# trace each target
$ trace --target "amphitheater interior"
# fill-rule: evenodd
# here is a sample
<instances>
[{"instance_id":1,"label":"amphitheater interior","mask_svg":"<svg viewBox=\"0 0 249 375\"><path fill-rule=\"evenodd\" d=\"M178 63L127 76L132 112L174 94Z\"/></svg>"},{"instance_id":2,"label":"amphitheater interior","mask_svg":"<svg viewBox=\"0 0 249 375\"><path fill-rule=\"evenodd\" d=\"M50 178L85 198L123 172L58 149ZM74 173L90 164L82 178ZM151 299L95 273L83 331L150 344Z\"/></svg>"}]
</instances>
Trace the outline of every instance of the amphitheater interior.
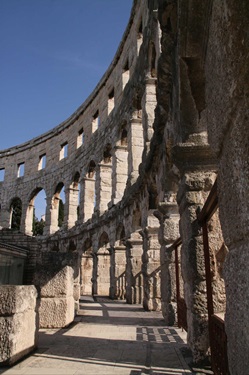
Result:
<instances>
[{"instance_id":1,"label":"amphitheater interior","mask_svg":"<svg viewBox=\"0 0 249 375\"><path fill-rule=\"evenodd\" d=\"M146 311L160 311L167 325L177 324L187 330L189 346L196 364L211 353L215 355L212 343L222 329L222 344L230 374L247 375L249 367L249 328L248 317L249 295L249 214L249 134L248 130L249 86L248 31L249 3L245 0L134 0L129 21L117 51L109 67L90 96L68 119L48 132L17 146L0 151L0 297L0 301L1 363L15 361L36 346L35 337L39 327L65 327L73 320L78 308L80 295L107 296L111 299L123 299L129 304L141 304ZM45 194L46 210L38 229L35 214L36 198L42 190ZM20 342L13 351L13 340ZM27 341L19 339L24 333ZM26 333L28 321L30 335Z\"/></svg>"}]
</instances>

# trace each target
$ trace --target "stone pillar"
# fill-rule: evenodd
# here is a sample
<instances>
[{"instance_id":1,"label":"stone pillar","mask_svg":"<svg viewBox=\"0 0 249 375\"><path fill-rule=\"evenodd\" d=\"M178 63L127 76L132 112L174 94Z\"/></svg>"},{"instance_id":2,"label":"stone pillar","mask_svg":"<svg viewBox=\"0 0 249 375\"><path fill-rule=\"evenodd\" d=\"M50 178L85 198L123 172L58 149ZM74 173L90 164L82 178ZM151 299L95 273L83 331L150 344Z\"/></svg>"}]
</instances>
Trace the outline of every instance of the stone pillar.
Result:
<instances>
[{"instance_id":1,"label":"stone pillar","mask_svg":"<svg viewBox=\"0 0 249 375\"><path fill-rule=\"evenodd\" d=\"M188 343L192 351L194 363L206 357L209 346L208 329L206 283L204 260L203 240L201 233L201 229L197 221L197 215L205 201L214 182L216 177L215 168L216 170L215 160L212 156L208 145L197 145L184 143L175 147L175 160L181 173L181 180L177 198L180 214L180 232L182 240L181 258L182 262L182 273L184 284L184 296L187 308L188 338Z\"/></svg>"},{"instance_id":2,"label":"stone pillar","mask_svg":"<svg viewBox=\"0 0 249 375\"><path fill-rule=\"evenodd\" d=\"M59 204L60 198L55 197L57 196L50 197L52 198L47 197L47 202L51 202L51 203L46 205L46 222L44 234L52 234L59 230L58 222Z\"/></svg>"},{"instance_id":3,"label":"stone pillar","mask_svg":"<svg viewBox=\"0 0 249 375\"><path fill-rule=\"evenodd\" d=\"M116 299L121 299L121 300L125 299L126 293L126 247L121 245L119 246L115 246L114 251L114 285L113 292L111 296L111 298Z\"/></svg>"},{"instance_id":4,"label":"stone pillar","mask_svg":"<svg viewBox=\"0 0 249 375\"><path fill-rule=\"evenodd\" d=\"M15 362L34 350L37 344L38 332L37 300L37 289L33 286L27 286L1 285L0 290L0 365L13 365Z\"/></svg>"},{"instance_id":5,"label":"stone pillar","mask_svg":"<svg viewBox=\"0 0 249 375\"><path fill-rule=\"evenodd\" d=\"M78 276L78 253L56 253L43 253L36 268L36 273L33 281L40 291L40 300L39 313L40 327L45 328L59 328L64 327L73 322L75 310L75 293L74 286Z\"/></svg>"},{"instance_id":6,"label":"stone pillar","mask_svg":"<svg viewBox=\"0 0 249 375\"><path fill-rule=\"evenodd\" d=\"M110 253L106 248L102 248L98 251L97 256L97 294L100 295L105 296L109 296L110 294Z\"/></svg>"},{"instance_id":7,"label":"stone pillar","mask_svg":"<svg viewBox=\"0 0 249 375\"><path fill-rule=\"evenodd\" d=\"M156 84L157 78L147 77L146 80L145 90L144 95L142 99L143 121L143 126L144 136L146 151L147 152L149 151L150 143L151 140L154 132L153 128L153 124L155 119L155 109L157 104L156 93Z\"/></svg>"},{"instance_id":8,"label":"stone pillar","mask_svg":"<svg viewBox=\"0 0 249 375\"><path fill-rule=\"evenodd\" d=\"M142 125L142 119L140 118L132 118L128 132L128 180L131 185L136 182L136 180L139 174L139 166L142 161L142 155L144 148L143 130Z\"/></svg>"},{"instance_id":9,"label":"stone pillar","mask_svg":"<svg viewBox=\"0 0 249 375\"><path fill-rule=\"evenodd\" d=\"M83 200L84 221L86 221L92 217L94 211L95 203L96 205L95 198L95 179L93 178L86 178L86 176L83 180L83 188L82 190L83 192L81 196L81 203Z\"/></svg>"},{"instance_id":10,"label":"stone pillar","mask_svg":"<svg viewBox=\"0 0 249 375\"><path fill-rule=\"evenodd\" d=\"M122 199L124 191L125 191L128 174L128 157L127 146L116 146L115 149L115 154L113 158L113 172L112 183L113 181L112 190L112 204L116 204L117 203Z\"/></svg>"},{"instance_id":11,"label":"stone pillar","mask_svg":"<svg viewBox=\"0 0 249 375\"><path fill-rule=\"evenodd\" d=\"M65 192L65 198L66 202L65 207L65 211L66 225L68 229L72 228L75 224L77 220L77 211L79 195L79 189L77 188L69 187Z\"/></svg>"},{"instance_id":12,"label":"stone pillar","mask_svg":"<svg viewBox=\"0 0 249 375\"><path fill-rule=\"evenodd\" d=\"M100 214L103 214L108 208L108 204L111 200L112 188L112 165L108 164L99 164L96 173L96 209L99 210Z\"/></svg>"},{"instance_id":13,"label":"stone pillar","mask_svg":"<svg viewBox=\"0 0 249 375\"><path fill-rule=\"evenodd\" d=\"M25 218L25 229L25 234L28 235L32 236L33 234L33 221L34 205L33 205L30 203L27 208L27 210L26 211L24 206L23 209L23 214ZM26 213L26 217L25 217L25 213Z\"/></svg>"},{"instance_id":14,"label":"stone pillar","mask_svg":"<svg viewBox=\"0 0 249 375\"><path fill-rule=\"evenodd\" d=\"M160 254L160 245L158 241L158 233L159 225L158 221L153 214L153 210L148 211L147 223L147 227L141 232L143 239L142 271L143 273L144 286L143 299L143 306L145 310L152 311L161 311L161 293L160 289L161 279Z\"/></svg>"},{"instance_id":15,"label":"stone pillar","mask_svg":"<svg viewBox=\"0 0 249 375\"><path fill-rule=\"evenodd\" d=\"M92 295L92 288L93 268L93 258L92 253L86 252L82 254L81 261L81 278L80 282L81 290L81 295Z\"/></svg>"},{"instance_id":16,"label":"stone pillar","mask_svg":"<svg viewBox=\"0 0 249 375\"><path fill-rule=\"evenodd\" d=\"M139 232L133 232L130 239L126 241L127 250L126 253L126 297L127 303L134 304L143 304L143 284L142 265L143 241Z\"/></svg>"},{"instance_id":17,"label":"stone pillar","mask_svg":"<svg viewBox=\"0 0 249 375\"><path fill-rule=\"evenodd\" d=\"M175 271L175 255L167 251L167 249L179 236L179 219L178 206L176 200L176 195L172 192L165 193L165 199L163 202L159 202L158 209L155 214L159 221L160 225L158 233L158 239L161 247L160 250L161 276L161 308L164 319L167 325L173 325L176 321L176 294Z\"/></svg>"}]
</instances>

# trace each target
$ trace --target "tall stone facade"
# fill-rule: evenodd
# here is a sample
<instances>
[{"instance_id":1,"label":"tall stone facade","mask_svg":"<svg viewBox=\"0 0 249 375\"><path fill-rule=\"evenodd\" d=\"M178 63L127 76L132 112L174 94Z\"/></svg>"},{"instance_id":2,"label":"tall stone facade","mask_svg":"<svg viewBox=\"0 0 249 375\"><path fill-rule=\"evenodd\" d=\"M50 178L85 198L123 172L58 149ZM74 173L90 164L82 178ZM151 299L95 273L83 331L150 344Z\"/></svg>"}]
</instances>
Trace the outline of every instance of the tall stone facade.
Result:
<instances>
[{"instance_id":1,"label":"tall stone facade","mask_svg":"<svg viewBox=\"0 0 249 375\"><path fill-rule=\"evenodd\" d=\"M64 326L72 320L80 293L106 295L142 305L148 310L161 310L167 324L174 324L176 320L176 294L174 256L168 249L180 235L182 241L180 266L183 283L182 289L187 309L188 341L195 363L205 358L209 351L208 318L202 229L198 222L198 215L218 175L219 220L217 215L210 224L213 295L216 313L225 313L225 326L228 339L228 357L231 374L247 374L249 353L248 303L249 299L248 258L249 136L248 130L248 34L249 7L246 0L191 0L143 0L134 2L129 23L113 61L94 91L70 118L49 132L19 146L0 152L0 169L5 169L5 178L0 184L0 227L0 240L14 244L21 236L28 245L29 253L28 282L36 285L41 300L40 315L43 326ZM35 197L42 188L46 193L46 208L45 227L42 236L33 237L32 226ZM18 234L11 227L14 197L22 203L22 216ZM64 218L62 226L58 225L60 194L64 186L65 194ZM51 322L46 319L46 303L52 306L54 317ZM61 322L57 321L56 305L64 306ZM48 259L53 259L47 273L41 270ZM18 169L25 164L24 176L18 176ZM224 241L222 260L218 249ZM46 166L42 167L41 161L46 155ZM61 287L55 292L57 283Z\"/></svg>"}]
</instances>

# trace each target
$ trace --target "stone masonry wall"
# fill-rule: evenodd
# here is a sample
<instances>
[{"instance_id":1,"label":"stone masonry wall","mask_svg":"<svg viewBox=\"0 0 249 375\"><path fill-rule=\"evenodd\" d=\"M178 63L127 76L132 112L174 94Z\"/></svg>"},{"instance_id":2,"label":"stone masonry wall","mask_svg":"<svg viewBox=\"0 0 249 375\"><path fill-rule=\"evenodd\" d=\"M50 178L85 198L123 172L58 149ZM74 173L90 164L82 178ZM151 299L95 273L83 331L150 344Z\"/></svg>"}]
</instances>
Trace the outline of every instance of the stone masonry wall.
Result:
<instances>
[{"instance_id":1,"label":"stone masonry wall","mask_svg":"<svg viewBox=\"0 0 249 375\"><path fill-rule=\"evenodd\" d=\"M248 369L249 335L247 302L248 298L248 176L248 82L248 29L249 9L247 1L220 0L171 0L134 1L128 26L112 63L92 94L70 118L49 132L22 145L0 152L0 169L5 169L5 179L0 184L0 227L10 228L12 198L21 198L23 211L20 231L31 238L33 210L37 193L44 188L46 195L46 222L44 234L34 239L38 245L33 266L40 274L46 254L55 259L80 256L82 260L73 266L63 261L54 273L52 265L43 286L37 282L44 306L49 300L55 315L46 326L54 326L60 306L64 303L64 325L72 319L73 304L79 296L79 288L86 294L108 294L112 298L125 298L128 303L139 303L149 310L161 309L167 325L177 321L174 264L173 255L167 250L180 235L182 240L181 255L182 292L187 307L188 343L192 351L194 363L203 359L209 354L208 320L202 233L197 217L218 174L219 213L221 229L215 216L209 226L212 262L223 240L225 249L229 251L221 277L215 280L213 293L216 311L224 312L226 302L225 324L228 340L228 355L231 375L246 374ZM65 190L64 221L62 227L58 226L59 199L62 186ZM17 178L17 166L25 162L24 176ZM40 169L40 158L46 154L47 167ZM65 144L68 148L68 156L62 157ZM56 284L60 295L53 293ZM225 296L222 276L225 275ZM211 229L216 225L217 233Z\"/></svg>"},{"instance_id":2,"label":"stone masonry wall","mask_svg":"<svg viewBox=\"0 0 249 375\"><path fill-rule=\"evenodd\" d=\"M0 302L1 300L0 309L0 365L12 364L35 349L37 342L38 325L37 312L37 292L35 286L0 286Z\"/></svg>"}]
</instances>

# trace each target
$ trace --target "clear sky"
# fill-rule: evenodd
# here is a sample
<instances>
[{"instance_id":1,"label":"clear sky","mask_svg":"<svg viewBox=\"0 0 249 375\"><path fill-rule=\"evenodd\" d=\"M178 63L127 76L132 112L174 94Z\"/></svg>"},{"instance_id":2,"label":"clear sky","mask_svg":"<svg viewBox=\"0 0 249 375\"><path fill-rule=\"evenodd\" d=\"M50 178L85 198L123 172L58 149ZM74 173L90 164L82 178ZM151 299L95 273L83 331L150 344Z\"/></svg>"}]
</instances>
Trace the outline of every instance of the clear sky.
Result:
<instances>
[{"instance_id":1,"label":"clear sky","mask_svg":"<svg viewBox=\"0 0 249 375\"><path fill-rule=\"evenodd\" d=\"M112 61L128 22L133 1L129 0L0 0L0 150L25 142L51 129L69 117L85 100L92 91Z\"/></svg>"}]
</instances>

